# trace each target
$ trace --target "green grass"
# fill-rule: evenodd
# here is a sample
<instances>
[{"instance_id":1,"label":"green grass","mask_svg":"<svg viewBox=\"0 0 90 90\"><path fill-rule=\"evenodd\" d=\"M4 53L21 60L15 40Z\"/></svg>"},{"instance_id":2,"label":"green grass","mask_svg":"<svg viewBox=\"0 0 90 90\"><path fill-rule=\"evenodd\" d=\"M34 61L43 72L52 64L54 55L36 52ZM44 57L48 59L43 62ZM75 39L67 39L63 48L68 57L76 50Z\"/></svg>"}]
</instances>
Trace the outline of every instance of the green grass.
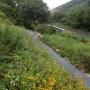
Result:
<instances>
[{"instance_id":1,"label":"green grass","mask_svg":"<svg viewBox=\"0 0 90 90\"><path fill-rule=\"evenodd\" d=\"M86 36L89 40L90 38L90 32L89 32L86 30L82 30L73 28L67 25L62 25L64 24L60 23L56 22L58 23L53 23L53 24L66 30L69 30L71 32L75 32L75 34L79 37L81 37Z\"/></svg>"},{"instance_id":2,"label":"green grass","mask_svg":"<svg viewBox=\"0 0 90 90\"><path fill-rule=\"evenodd\" d=\"M48 51L44 51L37 47L30 36L26 32L24 28L22 28L15 26L0 25L0 62L0 90L66 90L89 90L85 88L83 84L82 79L81 77L76 77L76 78L72 80L68 71L66 71L63 67L59 66L56 65L54 58L53 58L50 56Z\"/></svg>"},{"instance_id":3,"label":"green grass","mask_svg":"<svg viewBox=\"0 0 90 90\"><path fill-rule=\"evenodd\" d=\"M80 67L81 64L83 64L85 68L84 67L85 71L86 71L90 72L90 66L89 68L90 64L90 41L88 39L84 38L84 37L80 39L81 38L79 38L74 35L71 34L73 33L70 33L66 31L67 32L63 32L59 35L54 34L52 35L45 35L43 36L45 37L41 38L44 42L50 46L55 50L57 49L60 51L58 52L61 56L66 57L68 57L69 61L73 64L75 64L78 68L82 69Z\"/></svg>"}]
</instances>

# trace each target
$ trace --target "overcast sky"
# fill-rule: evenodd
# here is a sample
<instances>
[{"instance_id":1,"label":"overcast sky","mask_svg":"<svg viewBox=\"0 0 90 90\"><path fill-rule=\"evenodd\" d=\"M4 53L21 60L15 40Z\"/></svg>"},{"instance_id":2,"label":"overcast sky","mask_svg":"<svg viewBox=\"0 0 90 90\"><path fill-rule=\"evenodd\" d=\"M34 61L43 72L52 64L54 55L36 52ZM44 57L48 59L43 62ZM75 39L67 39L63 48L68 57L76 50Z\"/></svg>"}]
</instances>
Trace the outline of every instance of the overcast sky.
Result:
<instances>
[{"instance_id":1,"label":"overcast sky","mask_svg":"<svg viewBox=\"0 0 90 90\"><path fill-rule=\"evenodd\" d=\"M66 3L72 0L43 0L46 4L47 2L47 6L48 5L50 9L52 9L58 6Z\"/></svg>"}]
</instances>

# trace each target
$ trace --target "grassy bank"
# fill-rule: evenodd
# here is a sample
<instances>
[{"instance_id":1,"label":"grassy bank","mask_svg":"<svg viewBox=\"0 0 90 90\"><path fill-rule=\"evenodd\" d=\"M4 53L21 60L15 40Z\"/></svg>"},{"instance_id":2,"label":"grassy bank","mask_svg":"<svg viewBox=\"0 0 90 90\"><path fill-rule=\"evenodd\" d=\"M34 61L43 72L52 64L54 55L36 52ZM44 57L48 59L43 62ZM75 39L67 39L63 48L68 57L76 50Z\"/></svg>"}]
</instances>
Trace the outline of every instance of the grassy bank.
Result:
<instances>
[{"instance_id":1,"label":"grassy bank","mask_svg":"<svg viewBox=\"0 0 90 90\"><path fill-rule=\"evenodd\" d=\"M64 57L67 57L72 64L76 65L79 69L90 72L90 66L89 68L90 64L90 41L84 37L80 38L79 38L68 31L64 31L66 32L63 32L59 35L55 34L51 35L44 35L43 39L42 37L41 39L47 44L55 50L58 51L59 54Z\"/></svg>"},{"instance_id":2,"label":"grassy bank","mask_svg":"<svg viewBox=\"0 0 90 90\"><path fill-rule=\"evenodd\" d=\"M81 37L86 36L89 40L90 38L90 32L89 32L85 30L76 29L71 27L67 25L64 25L60 23L52 23L55 25L66 30L68 30L72 32L76 32L74 33L79 37Z\"/></svg>"},{"instance_id":3,"label":"grassy bank","mask_svg":"<svg viewBox=\"0 0 90 90\"><path fill-rule=\"evenodd\" d=\"M17 26L12 26L0 25L0 89L3 90L87 90L83 85L82 78L80 77L76 77L76 78L72 80L69 73L62 67L61 66L57 66L54 59L51 57L47 51L44 51L37 47L34 43L32 39L26 32L24 28L16 27Z\"/></svg>"}]
</instances>

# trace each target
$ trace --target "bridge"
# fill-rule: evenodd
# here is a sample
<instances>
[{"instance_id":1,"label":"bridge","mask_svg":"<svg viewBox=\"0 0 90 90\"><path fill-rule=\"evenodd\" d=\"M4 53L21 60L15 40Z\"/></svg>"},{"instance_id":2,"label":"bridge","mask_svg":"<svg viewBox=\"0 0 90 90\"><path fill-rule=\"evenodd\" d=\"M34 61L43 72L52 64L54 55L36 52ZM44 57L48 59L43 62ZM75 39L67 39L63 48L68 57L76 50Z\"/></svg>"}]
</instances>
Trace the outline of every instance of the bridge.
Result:
<instances>
[{"instance_id":1,"label":"bridge","mask_svg":"<svg viewBox=\"0 0 90 90\"><path fill-rule=\"evenodd\" d=\"M47 25L49 26L53 26L56 30L57 34L58 33L65 31L65 29L63 29L54 25Z\"/></svg>"},{"instance_id":2,"label":"bridge","mask_svg":"<svg viewBox=\"0 0 90 90\"><path fill-rule=\"evenodd\" d=\"M63 29L54 25L52 25L56 30L57 33L59 33L63 31L65 31L65 29Z\"/></svg>"}]
</instances>

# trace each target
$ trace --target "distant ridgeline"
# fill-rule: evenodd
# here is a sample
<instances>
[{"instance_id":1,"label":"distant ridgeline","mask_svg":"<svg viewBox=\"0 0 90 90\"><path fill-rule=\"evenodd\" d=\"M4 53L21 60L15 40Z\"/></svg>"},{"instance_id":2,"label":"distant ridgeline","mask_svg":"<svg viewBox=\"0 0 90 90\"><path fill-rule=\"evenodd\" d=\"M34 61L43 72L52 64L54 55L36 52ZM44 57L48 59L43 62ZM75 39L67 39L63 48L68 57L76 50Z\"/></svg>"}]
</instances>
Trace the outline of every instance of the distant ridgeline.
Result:
<instances>
[{"instance_id":1,"label":"distant ridgeline","mask_svg":"<svg viewBox=\"0 0 90 90\"><path fill-rule=\"evenodd\" d=\"M85 7L88 6L88 3L90 0L71 0L71 1L67 3L57 7L51 10L51 12L52 14L56 12L62 11L63 12L69 12L75 8L81 7Z\"/></svg>"},{"instance_id":2,"label":"distant ridgeline","mask_svg":"<svg viewBox=\"0 0 90 90\"><path fill-rule=\"evenodd\" d=\"M57 22L60 24L61 23L65 25L67 25L73 28L74 28L86 31L90 31L90 0L73 0L67 3L52 10L50 11L52 12L51 16L54 23Z\"/></svg>"}]
</instances>

